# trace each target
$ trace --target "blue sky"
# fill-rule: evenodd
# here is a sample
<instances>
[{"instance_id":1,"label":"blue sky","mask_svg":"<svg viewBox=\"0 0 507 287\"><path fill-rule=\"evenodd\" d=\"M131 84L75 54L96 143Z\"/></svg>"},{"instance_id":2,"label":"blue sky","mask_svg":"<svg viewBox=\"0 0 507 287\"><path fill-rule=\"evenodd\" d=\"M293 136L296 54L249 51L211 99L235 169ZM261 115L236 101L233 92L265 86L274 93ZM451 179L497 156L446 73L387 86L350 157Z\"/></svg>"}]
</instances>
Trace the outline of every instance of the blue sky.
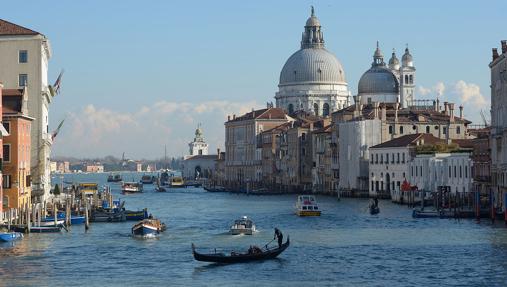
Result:
<instances>
[{"instance_id":1,"label":"blue sky","mask_svg":"<svg viewBox=\"0 0 507 287\"><path fill-rule=\"evenodd\" d=\"M96 1L25 1L21 8L18 2L2 3L2 18L43 33L50 38L53 50L50 66L50 78L53 82L61 68L65 69L62 92L51 105L50 123L54 128L63 117L68 118L54 145L53 155L97 156L126 154L136 158L161 158L166 144L170 155L184 155L198 123L202 124L212 151L223 146L224 122L227 114L244 112L274 100L280 70L288 57L297 50L304 24L313 4L322 25L327 49L334 53L343 65L351 91L355 94L359 78L370 66L377 39L387 59L394 47L400 59L406 44L410 47L417 70L418 98L434 98L440 91L442 99L465 104L465 116L476 122L480 121L479 110L484 110L488 115L490 98L488 64L491 58L491 48L500 46L500 39L507 39L504 20L507 2L501 1L312 1Z\"/></svg>"}]
</instances>

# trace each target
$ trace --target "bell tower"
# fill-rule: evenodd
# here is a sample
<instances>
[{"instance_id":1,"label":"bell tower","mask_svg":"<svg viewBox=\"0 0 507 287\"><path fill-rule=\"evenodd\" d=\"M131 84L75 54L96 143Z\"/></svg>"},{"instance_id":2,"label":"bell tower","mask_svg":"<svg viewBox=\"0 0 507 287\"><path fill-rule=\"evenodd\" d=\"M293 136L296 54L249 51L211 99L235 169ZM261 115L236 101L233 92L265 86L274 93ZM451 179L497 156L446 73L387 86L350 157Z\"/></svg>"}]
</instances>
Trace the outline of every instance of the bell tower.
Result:
<instances>
[{"instance_id":1,"label":"bell tower","mask_svg":"<svg viewBox=\"0 0 507 287\"><path fill-rule=\"evenodd\" d=\"M415 72L416 70L413 63L413 58L409 51L408 44L402 57L402 64L400 68L400 100L402 108L407 108L415 99Z\"/></svg>"}]
</instances>

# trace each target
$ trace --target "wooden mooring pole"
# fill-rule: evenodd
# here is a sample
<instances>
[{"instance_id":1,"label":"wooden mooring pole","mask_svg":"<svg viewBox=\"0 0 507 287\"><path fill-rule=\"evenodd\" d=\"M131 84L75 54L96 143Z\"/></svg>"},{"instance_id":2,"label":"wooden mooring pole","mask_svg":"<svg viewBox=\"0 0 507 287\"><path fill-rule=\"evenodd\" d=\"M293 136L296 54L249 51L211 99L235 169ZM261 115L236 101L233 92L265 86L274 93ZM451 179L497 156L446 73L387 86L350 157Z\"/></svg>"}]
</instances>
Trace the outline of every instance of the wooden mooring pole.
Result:
<instances>
[{"instance_id":1,"label":"wooden mooring pole","mask_svg":"<svg viewBox=\"0 0 507 287\"><path fill-rule=\"evenodd\" d=\"M86 232L89 228L89 221L88 204L88 200L85 199L85 230Z\"/></svg>"}]
</instances>

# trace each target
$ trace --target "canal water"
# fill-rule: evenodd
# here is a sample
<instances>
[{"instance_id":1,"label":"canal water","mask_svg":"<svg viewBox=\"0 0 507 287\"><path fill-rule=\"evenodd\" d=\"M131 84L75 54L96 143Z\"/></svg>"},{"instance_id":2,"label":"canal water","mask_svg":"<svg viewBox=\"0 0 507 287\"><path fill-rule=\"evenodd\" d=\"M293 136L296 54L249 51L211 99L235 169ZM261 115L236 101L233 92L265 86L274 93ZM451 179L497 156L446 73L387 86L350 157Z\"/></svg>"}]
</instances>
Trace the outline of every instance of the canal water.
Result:
<instances>
[{"instance_id":1,"label":"canal water","mask_svg":"<svg viewBox=\"0 0 507 287\"><path fill-rule=\"evenodd\" d=\"M238 286L415 286L431 285L442 286L507 286L507 228L503 223L477 222L471 220L411 219L411 209L384 201L380 201L381 214L370 216L367 209L368 201L361 199L341 199L319 196L318 200L323 213L321 217L301 218L294 215L295 195L253 196L224 193L208 193L200 188L174 190L164 193L156 193L153 186L145 185L145 193L125 196L120 194L118 185L112 184L114 195L124 200L128 209L148 208L150 213L166 222L168 230L156 239L142 240L131 237L130 230L133 222L115 223L93 223L86 233L83 225L72 226L71 231L58 234L31 234L15 244L0 243L0 286ZM253 244L262 245L272 241L274 227L279 227L286 237L290 235L291 245L277 260L231 265L219 265L193 261L190 244L195 243L201 251L243 249ZM251 216L260 231L252 236L231 236L226 233L233 220L244 215ZM94 181L104 183L108 174L65 175L65 181ZM123 179L139 178L140 174L131 174Z\"/></svg>"}]
</instances>

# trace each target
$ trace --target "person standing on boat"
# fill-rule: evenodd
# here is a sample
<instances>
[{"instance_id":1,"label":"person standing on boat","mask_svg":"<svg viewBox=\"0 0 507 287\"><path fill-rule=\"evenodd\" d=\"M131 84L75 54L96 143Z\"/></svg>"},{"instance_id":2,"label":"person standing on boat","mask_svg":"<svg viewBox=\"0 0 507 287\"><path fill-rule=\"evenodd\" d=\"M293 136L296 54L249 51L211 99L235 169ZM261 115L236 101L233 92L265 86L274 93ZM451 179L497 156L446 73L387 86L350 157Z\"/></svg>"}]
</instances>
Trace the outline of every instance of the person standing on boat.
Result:
<instances>
[{"instance_id":1,"label":"person standing on boat","mask_svg":"<svg viewBox=\"0 0 507 287\"><path fill-rule=\"evenodd\" d=\"M274 239L278 238L278 244L279 248L281 248L283 241L283 235L281 231L277 228L275 228L275 230Z\"/></svg>"},{"instance_id":2,"label":"person standing on boat","mask_svg":"<svg viewBox=\"0 0 507 287\"><path fill-rule=\"evenodd\" d=\"M374 199L374 206L375 208L378 207L378 200L376 196Z\"/></svg>"}]
</instances>

